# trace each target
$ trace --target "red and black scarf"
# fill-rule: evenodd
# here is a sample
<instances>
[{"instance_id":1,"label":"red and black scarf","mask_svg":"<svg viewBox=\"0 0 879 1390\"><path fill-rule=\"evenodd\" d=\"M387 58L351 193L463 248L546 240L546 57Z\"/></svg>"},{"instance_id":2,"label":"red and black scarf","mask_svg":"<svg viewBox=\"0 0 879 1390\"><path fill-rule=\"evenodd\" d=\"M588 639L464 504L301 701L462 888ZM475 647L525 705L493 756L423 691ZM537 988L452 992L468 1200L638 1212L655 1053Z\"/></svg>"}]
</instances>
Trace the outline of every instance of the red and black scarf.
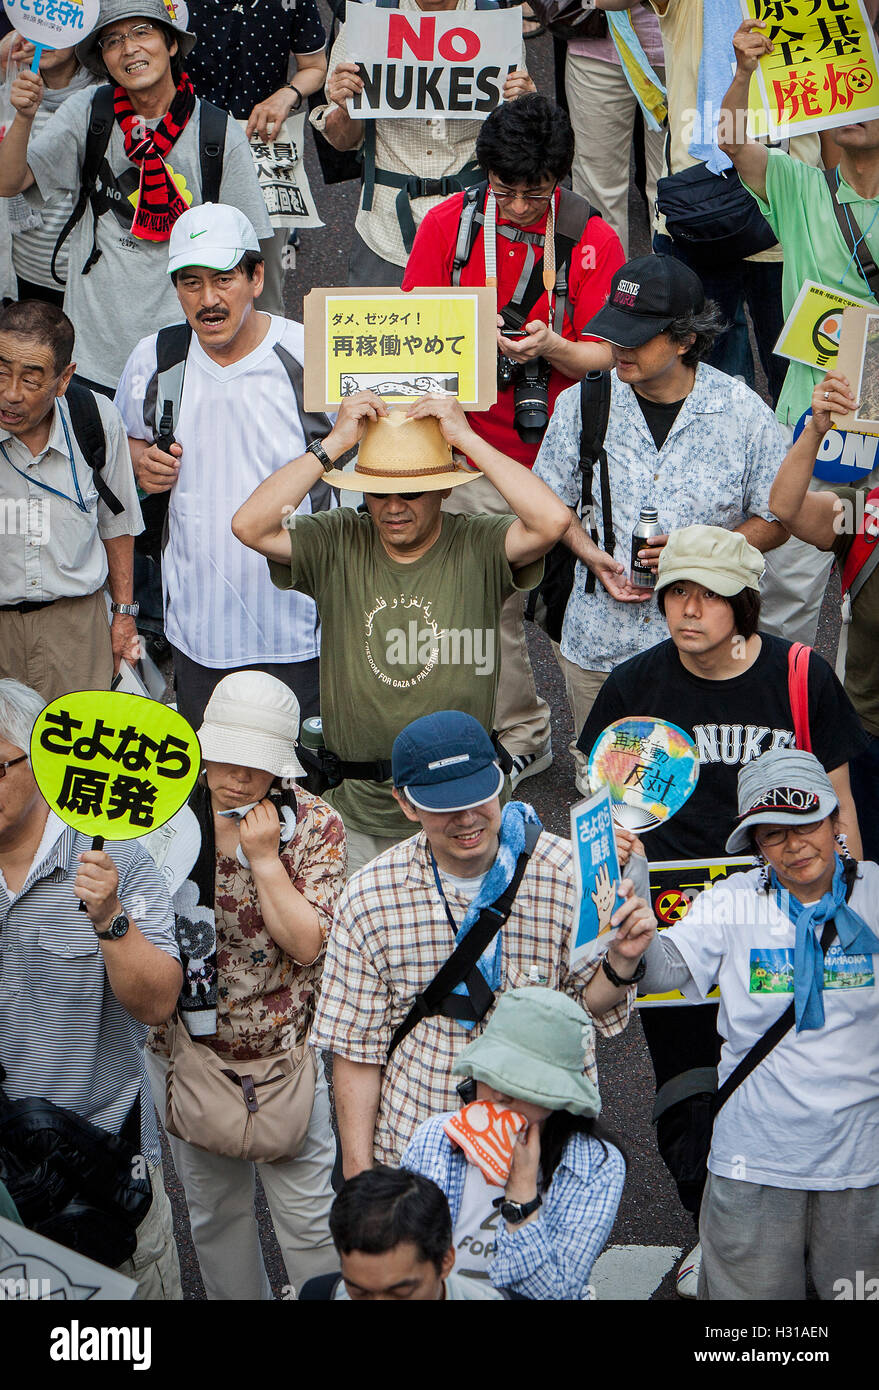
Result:
<instances>
[{"instance_id":1,"label":"red and black scarf","mask_svg":"<svg viewBox=\"0 0 879 1390\"><path fill-rule=\"evenodd\" d=\"M125 153L129 160L140 167L140 180L137 205L132 226L132 236L149 241L168 241L174 222L189 206L165 165L165 159L188 122L195 108L195 90L185 72L181 77L169 110L154 130L145 129L143 118L136 114L125 89L118 85L114 92L114 107L115 117L123 133Z\"/></svg>"}]
</instances>

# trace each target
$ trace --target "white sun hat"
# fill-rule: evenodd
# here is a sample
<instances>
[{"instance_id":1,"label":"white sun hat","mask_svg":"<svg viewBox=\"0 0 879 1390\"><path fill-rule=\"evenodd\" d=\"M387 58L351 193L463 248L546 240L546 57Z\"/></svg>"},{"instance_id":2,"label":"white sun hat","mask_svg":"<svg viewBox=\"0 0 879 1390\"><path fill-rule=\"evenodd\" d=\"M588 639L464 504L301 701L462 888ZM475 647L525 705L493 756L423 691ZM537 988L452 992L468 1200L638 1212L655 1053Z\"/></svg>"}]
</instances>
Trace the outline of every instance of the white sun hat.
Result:
<instances>
[{"instance_id":1,"label":"white sun hat","mask_svg":"<svg viewBox=\"0 0 879 1390\"><path fill-rule=\"evenodd\" d=\"M242 671L228 675L217 685L205 710L203 723L198 733L203 758L208 761L225 763L270 772L277 777L295 778L306 774L295 752L300 724L300 709L298 701L290 689L274 676L258 671Z\"/></svg>"}]
</instances>

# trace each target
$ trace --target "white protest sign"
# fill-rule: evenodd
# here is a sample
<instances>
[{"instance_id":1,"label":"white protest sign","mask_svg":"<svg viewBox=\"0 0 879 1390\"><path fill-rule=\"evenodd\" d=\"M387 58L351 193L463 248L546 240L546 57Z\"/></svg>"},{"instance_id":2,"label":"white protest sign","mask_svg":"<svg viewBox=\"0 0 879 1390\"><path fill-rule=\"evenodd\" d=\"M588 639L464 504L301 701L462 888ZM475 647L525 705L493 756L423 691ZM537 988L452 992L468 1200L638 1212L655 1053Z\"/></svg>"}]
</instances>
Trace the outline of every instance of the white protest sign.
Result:
<instances>
[{"instance_id":1,"label":"white protest sign","mask_svg":"<svg viewBox=\"0 0 879 1390\"><path fill-rule=\"evenodd\" d=\"M346 103L351 118L396 118L422 115L452 119L482 119L501 103L505 79L522 62L521 10L427 12L376 9L371 6L349 5L344 28L348 60L357 63L365 88Z\"/></svg>"},{"instance_id":2,"label":"white protest sign","mask_svg":"<svg viewBox=\"0 0 879 1390\"><path fill-rule=\"evenodd\" d=\"M303 160L305 112L286 117L273 141L263 140L256 134L252 136L249 143L260 186L272 226L276 228L292 227L315 228L323 226L311 192ZM241 119L237 122L244 130L247 125L247 120Z\"/></svg>"},{"instance_id":3,"label":"white protest sign","mask_svg":"<svg viewBox=\"0 0 879 1390\"><path fill-rule=\"evenodd\" d=\"M10 1220L0 1217L0 1301L27 1300L86 1301L132 1299L137 1289L136 1282Z\"/></svg>"},{"instance_id":4,"label":"white protest sign","mask_svg":"<svg viewBox=\"0 0 879 1390\"><path fill-rule=\"evenodd\" d=\"M70 48L85 39L97 25L99 20L100 0L4 0L5 13L13 28L26 39L40 48Z\"/></svg>"}]
</instances>

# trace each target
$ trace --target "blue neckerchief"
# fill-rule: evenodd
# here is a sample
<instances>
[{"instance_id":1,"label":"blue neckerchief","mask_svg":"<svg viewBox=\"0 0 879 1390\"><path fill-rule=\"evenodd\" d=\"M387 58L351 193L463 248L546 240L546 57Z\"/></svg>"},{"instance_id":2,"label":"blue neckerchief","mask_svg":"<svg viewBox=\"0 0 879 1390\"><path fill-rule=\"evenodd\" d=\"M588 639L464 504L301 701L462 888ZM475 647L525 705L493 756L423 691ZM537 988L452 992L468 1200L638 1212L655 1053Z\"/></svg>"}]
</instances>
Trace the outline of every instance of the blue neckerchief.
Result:
<instances>
[{"instance_id":1,"label":"blue neckerchief","mask_svg":"<svg viewBox=\"0 0 879 1390\"><path fill-rule=\"evenodd\" d=\"M845 899L846 887L841 857L837 854L831 888L819 901L805 905L781 886L774 869L770 870L770 883L775 891L778 904L796 927L794 966L794 1000L797 1032L821 1027L824 1023L824 958L820 944L821 930L827 921L833 918L842 951L846 954L879 954L879 939L859 915L850 908Z\"/></svg>"},{"instance_id":2,"label":"blue neckerchief","mask_svg":"<svg viewBox=\"0 0 879 1390\"><path fill-rule=\"evenodd\" d=\"M730 85L735 68L735 59L731 36L742 21L742 10L739 0L702 0L702 49L698 77L697 107L701 128L697 127L687 152L695 159L705 162L712 173L718 174L731 167L731 160L719 150L716 141L717 125L722 99Z\"/></svg>"},{"instance_id":3,"label":"blue neckerchief","mask_svg":"<svg viewBox=\"0 0 879 1390\"><path fill-rule=\"evenodd\" d=\"M524 828L526 822L541 824L532 806L512 800L502 810L498 853L492 866L485 876L478 892L470 903L461 925L456 931L455 946L459 945L479 917L483 907L493 904L509 885L525 843ZM501 930L496 933L477 963L477 967L491 990L497 993L501 984ZM442 887L436 862L430 854L438 890L443 899L447 914L454 925ZM451 992L467 996L467 985L463 981ZM470 1020L456 1020L469 1030L475 1024Z\"/></svg>"}]
</instances>

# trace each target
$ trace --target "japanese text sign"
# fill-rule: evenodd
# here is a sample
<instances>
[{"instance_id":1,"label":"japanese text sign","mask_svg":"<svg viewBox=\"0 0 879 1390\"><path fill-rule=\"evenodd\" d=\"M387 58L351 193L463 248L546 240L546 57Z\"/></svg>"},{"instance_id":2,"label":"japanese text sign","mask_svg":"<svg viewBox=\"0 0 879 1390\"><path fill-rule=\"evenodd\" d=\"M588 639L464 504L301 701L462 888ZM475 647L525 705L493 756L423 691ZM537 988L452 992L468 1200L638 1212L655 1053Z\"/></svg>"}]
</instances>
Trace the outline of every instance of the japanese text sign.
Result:
<instances>
[{"instance_id":1,"label":"japanese text sign","mask_svg":"<svg viewBox=\"0 0 879 1390\"><path fill-rule=\"evenodd\" d=\"M312 196L303 160L305 112L285 118L272 140L264 140L256 134L251 137L249 143L260 187L273 228L291 227L316 228L323 226ZM248 121L241 119L237 123L245 130Z\"/></svg>"},{"instance_id":2,"label":"japanese text sign","mask_svg":"<svg viewBox=\"0 0 879 1390\"><path fill-rule=\"evenodd\" d=\"M202 759L197 737L185 719L176 711L156 701L119 692L81 691L60 697L45 707L35 724L31 740L31 760L35 778L45 800L64 822L91 836L115 840L135 839L157 829L172 817L186 801L198 775Z\"/></svg>"},{"instance_id":3,"label":"japanese text sign","mask_svg":"<svg viewBox=\"0 0 879 1390\"><path fill-rule=\"evenodd\" d=\"M664 930L680 921L687 913L694 899L702 892L732 874L752 868L754 863L752 858L744 856L716 859L653 862L649 867L651 905L660 931ZM664 1005L683 1005L693 1003L677 990L662 994L638 996L638 1007ZM715 987L709 995L710 1000L719 998L719 991ZM719 909L727 911L728 904L718 904Z\"/></svg>"},{"instance_id":4,"label":"japanese text sign","mask_svg":"<svg viewBox=\"0 0 879 1390\"><path fill-rule=\"evenodd\" d=\"M644 833L669 819L687 800L695 787L699 771L698 753L692 739L679 727L663 720L640 717L629 717L615 721L601 733L589 755L588 776L591 787L608 786L613 803L613 816L619 825L637 833Z\"/></svg>"},{"instance_id":5,"label":"japanese text sign","mask_svg":"<svg viewBox=\"0 0 879 1390\"><path fill-rule=\"evenodd\" d=\"M519 8L482 11L428 13L377 8L365 4L348 6L344 30L348 59L358 64L364 90L348 100L348 113L353 118L390 118L426 115L452 119L481 119L501 103L504 81L520 64L522 49L522 26Z\"/></svg>"},{"instance_id":6,"label":"japanese text sign","mask_svg":"<svg viewBox=\"0 0 879 1390\"><path fill-rule=\"evenodd\" d=\"M614 938L610 923L611 916L622 901L617 892L617 885L621 877L615 841L609 789L605 787L592 796L571 806L570 817L576 893L570 950L570 967L574 968L580 963L606 951Z\"/></svg>"},{"instance_id":7,"label":"japanese text sign","mask_svg":"<svg viewBox=\"0 0 879 1390\"><path fill-rule=\"evenodd\" d=\"M72 47L87 37L98 24L100 4L98 0L3 0L4 11L9 22L18 33L34 44L53 49Z\"/></svg>"},{"instance_id":8,"label":"japanese text sign","mask_svg":"<svg viewBox=\"0 0 879 1390\"><path fill-rule=\"evenodd\" d=\"M860 0L741 0L744 17L762 20L765 26L761 31L773 43L773 51L760 58L756 81L768 116L768 133L772 140L872 119L879 116L879 59L875 39Z\"/></svg>"},{"instance_id":9,"label":"japanese text sign","mask_svg":"<svg viewBox=\"0 0 879 1390\"><path fill-rule=\"evenodd\" d=\"M856 299L807 279L803 284L773 350L777 354L824 371L833 370L836 365L843 322L843 310L847 307L864 304L863 300Z\"/></svg>"},{"instance_id":10,"label":"japanese text sign","mask_svg":"<svg viewBox=\"0 0 879 1390\"><path fill-rule=\"evenodd\" d=\"M496 402L496 289L488 287L469 289L418 290L407 294L395 288L360 290L314 289L306 296L304 306L306 357L304 375L305 406L308 411L335 410L345 397L369 388L388 402L411 403L414 398L430 392L453 394L467 409L486 409Z\"/></svg>"}]
</instances>

